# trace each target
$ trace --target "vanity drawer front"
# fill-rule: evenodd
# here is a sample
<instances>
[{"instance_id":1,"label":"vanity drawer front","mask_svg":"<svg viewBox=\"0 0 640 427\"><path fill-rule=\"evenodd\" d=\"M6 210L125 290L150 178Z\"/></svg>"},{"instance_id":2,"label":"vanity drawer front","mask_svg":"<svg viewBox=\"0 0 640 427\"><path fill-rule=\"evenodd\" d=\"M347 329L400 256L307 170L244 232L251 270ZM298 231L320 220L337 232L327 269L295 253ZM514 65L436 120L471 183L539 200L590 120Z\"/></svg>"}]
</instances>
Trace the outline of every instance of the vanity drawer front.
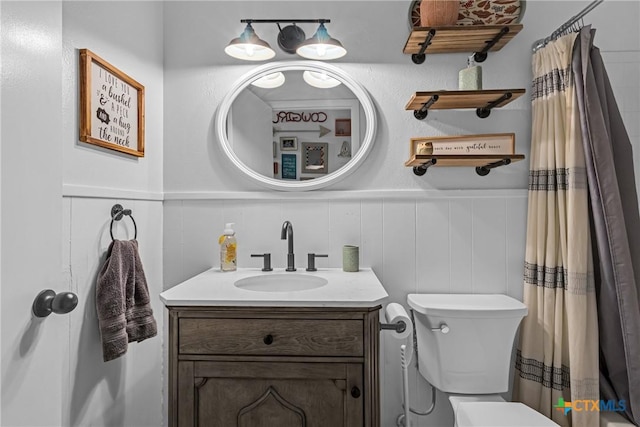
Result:
<instances>
[{"instance_id":1,"label":"vanity drawer front","mask_svg":"<svg viewBox=\"0 0 640 427\"><path fill-rule=\"evenodd\" d=\"M179 352L187 354L234 355L304 356L349 356L362 357L364 353L363 336L363 321L357 320L275 319L211 318L181 318L179 325Z\"/></svg>"}]
</instances>

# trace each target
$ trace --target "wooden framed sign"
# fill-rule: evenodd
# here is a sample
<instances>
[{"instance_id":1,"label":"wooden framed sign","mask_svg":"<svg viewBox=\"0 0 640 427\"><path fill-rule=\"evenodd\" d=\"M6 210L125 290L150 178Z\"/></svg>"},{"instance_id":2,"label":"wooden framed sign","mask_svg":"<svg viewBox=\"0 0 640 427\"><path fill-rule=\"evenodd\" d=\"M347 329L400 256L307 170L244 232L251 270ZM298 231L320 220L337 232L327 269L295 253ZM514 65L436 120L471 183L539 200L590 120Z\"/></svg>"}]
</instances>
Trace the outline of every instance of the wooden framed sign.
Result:
<instances>
[{"instance_id":1,"label":"wooden framed sign","mask_svg":"<svg viewBox=\"0 0 640 427\"><path fill-rule=\"evenodd\" d=\"M139 83L88 49L80 49L80 140L84 142L115 150L139 157L144 157L145 114L144 107L144 86Z\"/></svg>"}]
</instances>

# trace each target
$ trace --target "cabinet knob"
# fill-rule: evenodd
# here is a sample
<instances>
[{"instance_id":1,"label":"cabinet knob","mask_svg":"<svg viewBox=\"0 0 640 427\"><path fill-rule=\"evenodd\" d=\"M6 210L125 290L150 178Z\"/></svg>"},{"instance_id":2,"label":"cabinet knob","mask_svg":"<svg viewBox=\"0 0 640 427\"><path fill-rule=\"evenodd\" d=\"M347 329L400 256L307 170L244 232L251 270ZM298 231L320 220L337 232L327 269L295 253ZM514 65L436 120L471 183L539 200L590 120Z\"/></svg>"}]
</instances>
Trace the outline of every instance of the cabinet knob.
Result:
<instances>
[{"instance_id":1,"label":"cabinet knob","mask_svg":"<svg viewBox=\"0 0 640 427\"><path fill-rule=\"evenodd\" d=\"M358 398L361 396L361 392L359 388L357 386L353 386L351 390L351 394L353 398Z\"/></svg>"},{"instance_id":2,"label":"cabinet knob","mask_svg":"<svg viewBox=\"0 0 640 427\"><path fill-rule=\"evenodd\" d=\"M269 335L264 336L263 341L266 345L271 345L273 342L273 336L271 334L267 334Z\"/></svg>"}]
</instances>

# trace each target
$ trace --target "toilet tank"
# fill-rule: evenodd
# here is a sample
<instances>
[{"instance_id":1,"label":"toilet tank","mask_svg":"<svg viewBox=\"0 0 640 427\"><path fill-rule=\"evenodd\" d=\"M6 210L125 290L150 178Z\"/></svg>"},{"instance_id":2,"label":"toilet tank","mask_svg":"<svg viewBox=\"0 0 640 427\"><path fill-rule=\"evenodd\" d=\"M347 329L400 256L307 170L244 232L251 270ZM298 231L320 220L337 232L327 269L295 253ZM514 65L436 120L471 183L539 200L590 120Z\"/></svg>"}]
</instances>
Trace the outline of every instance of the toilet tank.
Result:
<instances>
[{"instance_id":1,"label":"toilet tank","mask_svg":"<svg viewBox=\"0 0 640 427\"><path fill-rule=\"evenodd\" d=\"M417 342L419 370L422 376L435 387L443 392L467 394L485 394L506 392L509 387L509 376L514 338L518 325L527 312L527 307L521 302L505 295L492 294L409 294L407 298L409 306L413 309ZM448 326L448 333L443 333L439 328L443 325Z\"/></svg>"}]
</instances>

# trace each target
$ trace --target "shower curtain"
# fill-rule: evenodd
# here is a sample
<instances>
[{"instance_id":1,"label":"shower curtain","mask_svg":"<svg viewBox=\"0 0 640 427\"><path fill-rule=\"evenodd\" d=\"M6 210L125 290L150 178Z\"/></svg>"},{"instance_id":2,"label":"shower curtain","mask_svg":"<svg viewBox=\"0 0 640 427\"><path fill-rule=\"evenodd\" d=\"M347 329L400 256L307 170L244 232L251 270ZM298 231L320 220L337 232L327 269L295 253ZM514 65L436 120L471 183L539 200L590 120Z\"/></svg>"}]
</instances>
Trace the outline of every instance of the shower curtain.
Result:
<instances>
[{"instance_id":1,"label":"shower curtain","mask_svg":"<svg viewBox=\"0 0 640 427\"><path fill-rule=\"evenodd\" d=\"M519 343L516 356L516 372L513 398L537 410L563 426L598 427L598 412L568 410L571 401L599 399L598 362L598 329L591 246L587 182L579 112L572 73L572 51L577 34L570 34L562 37L536 52L533 57L532 112L532 126L524 287L523 299L530 311L521 326Z\"/></svg>"},{"instance_id":2,"label":"shower curtain","mask_svg":"<svg viewBox=\"0 0 640 427\"><path fill-rule=\"evenodd\" d=\"M594 263L598 268L595 277L600 337L600 382L601 398L605 400L625 401L625 414L635 425L640 425L640 305L638 298L640 282L640 218L633 166L633 156L631 144L620 115L599 50L592 45L596 30L586 27L581 30L574 50L573 65L586 161L592 216L592 234L595 240Z\"/></svg>"}]
</instances>

